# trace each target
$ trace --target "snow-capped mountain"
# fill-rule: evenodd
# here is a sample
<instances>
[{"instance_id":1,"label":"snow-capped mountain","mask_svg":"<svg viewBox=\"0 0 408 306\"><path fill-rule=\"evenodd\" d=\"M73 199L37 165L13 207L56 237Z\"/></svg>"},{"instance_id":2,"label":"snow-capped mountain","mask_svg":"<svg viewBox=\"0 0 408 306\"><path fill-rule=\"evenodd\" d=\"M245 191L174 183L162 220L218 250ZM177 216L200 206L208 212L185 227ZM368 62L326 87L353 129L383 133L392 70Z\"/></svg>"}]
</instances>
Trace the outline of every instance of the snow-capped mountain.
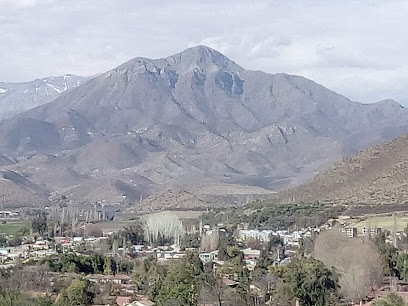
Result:
<instances>
[{"instance_id":1,"label":"snow-capped mountain","mask_svg":"<svg viewBox=\"0 0 408 306\"><path fill-rule=\"evenodd\" d=\"M63 75L65 76L53 77L49 77L28 82L20 83L4 83L0 82L0 119L8 118L25 111L47 103L52 101L59 97L63 93L80 85L87 81L90 77L83 77L72 75Z\"/></svg>"}]
</instances>

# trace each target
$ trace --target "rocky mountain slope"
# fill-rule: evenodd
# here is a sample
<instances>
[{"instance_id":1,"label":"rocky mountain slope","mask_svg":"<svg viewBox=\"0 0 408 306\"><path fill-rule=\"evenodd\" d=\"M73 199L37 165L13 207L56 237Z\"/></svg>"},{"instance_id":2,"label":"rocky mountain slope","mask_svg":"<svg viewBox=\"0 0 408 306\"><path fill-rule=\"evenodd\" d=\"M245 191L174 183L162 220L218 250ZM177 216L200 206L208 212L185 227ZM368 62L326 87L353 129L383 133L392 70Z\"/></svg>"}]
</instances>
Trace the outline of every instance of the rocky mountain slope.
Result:
<instances>
[{"instance_id":1,"label":"rocky mountain slope","mask_svg":"<svg viewBox=\"0 0 408 306\"><path fill-rule=\"evenodd\" d=\"M58 77L51 77L35 80L31 82L17 83L4 83L0 82L0 120L11 117L15 115L28 110L44 104L53 101L63 93L82 84L90 78L71 75L65 75Z\"/></svg>"},{"instance_id":2,"label":"rocky mountain slope","mask_svg":"<svg viewBox=\"0 0 408 306\"><path fill-rule=\"evenodd\" d=\"M279 193L274 199L275 202L287 203L302 202L312 202L317 201L330 203L351 204L408 204L408 136L402 136L369 148L357 154L347 158L318 175L308 183L287 191Z\"/></svg>"},{"instance_id":3,"label":"rocky mountain slope","mask_svg":"<svg viewBox=\"0 0 408 306\"><path fill-rule=\"evenodd\" d=\"M20 174L47 192L57 191L78 202L136 202L140 199L170 188L189 191L194 185L237 184L272 190L287 188L305 181L343 157L380 142L408 132L408 111L392 100L366 105L351 101L303 77L246 70L216 51L200 45L164 59L137 58L92 79L80 86L63 94L54 101L18 115L0 123L0 152L6 159L3 168Z\"/></svg>"}]
</instances>

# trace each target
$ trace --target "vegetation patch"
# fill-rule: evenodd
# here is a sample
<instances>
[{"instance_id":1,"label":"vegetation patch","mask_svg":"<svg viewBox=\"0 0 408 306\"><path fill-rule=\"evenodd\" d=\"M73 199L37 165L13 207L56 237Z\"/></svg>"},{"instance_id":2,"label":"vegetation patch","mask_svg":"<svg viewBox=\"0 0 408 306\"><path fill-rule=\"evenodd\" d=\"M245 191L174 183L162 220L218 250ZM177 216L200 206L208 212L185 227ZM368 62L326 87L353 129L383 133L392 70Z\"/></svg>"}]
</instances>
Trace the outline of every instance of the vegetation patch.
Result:
<instances>
[{"instance_id":1,"label":"vegetation patch","mask_svg":"<svg viewBox=\"0 0 408 306\"><path fill-rule=\"evenodd\" d=\"M7 236L11 235L15 236L20 233L27 232L29 232L30 224L31 223L26 221L24 222L12 222L0 223L0 235L7 235Z\"/></svg>"},{"instance_id":2,"label":"vegetation patch","mask_svg":"<svg viewBox=\"0 0 408 306\"><path fill-rule=\"evenodd\" d=\"M392 216L377 216L373 217L369 217L364 220L359 221L351 226L356 227L359 232L364 228L380 228L383 230L393 231L394 229L394 217ZM401 231L407 226L408 222L408 217L406 216L395 216L395 227L396 231Z\"/></svg>"}]
</instances>

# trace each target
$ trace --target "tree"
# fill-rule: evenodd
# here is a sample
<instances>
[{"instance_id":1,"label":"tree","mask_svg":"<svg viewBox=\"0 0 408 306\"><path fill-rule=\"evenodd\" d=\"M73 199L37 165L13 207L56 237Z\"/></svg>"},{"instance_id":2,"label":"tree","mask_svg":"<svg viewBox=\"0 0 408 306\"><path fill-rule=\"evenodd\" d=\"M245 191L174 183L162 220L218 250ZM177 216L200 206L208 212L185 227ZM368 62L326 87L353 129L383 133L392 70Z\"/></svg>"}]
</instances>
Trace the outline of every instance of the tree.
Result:
<instances>
[{"instance_id":1,"label":"tree","mask_svg":"<svg viewBox=\"0 0 408 306\"><path fill-rule=\"evenodd\" d=\"M288 266L283 278L284 283L287 285L292 293L293 297L299 299L301 306L322 306L329 305L328 301L331 301L330 305L336 305L332 302L337 299L336 294L338 287L338 278L337 274L323 264L322 262L312 258L301 257L300 259L294 259Z\"/></svg>"},{"instance_id":2,"label":"tree","mask_svg":"<svg viewBox=\"0 0 408 306\"><path fill-rule=\"evenodd\" d=\"M201 244L200 238L200 234L197 232L195 233L186 234L183 239L181 248L182 247L183 249L190 248L199 248ZM205 237L204 235L203 239Z\"/></svg>"},{"instance_id":3,"label":"tree","mask_svg":"<svg viewBox=\"0 0 408 306\"><path fill-rule=\"evenodd\" d=\"M262 250L260 254L260 256L259 260L258 260L255 268L255 272L259 272L261 274L266 274L268 271L268 267L272 265L274 262L272 258L271 257L269 252L265 250Z\"/></svg>"},{"instance_id":4,"label":"tree","mask_svg":"<svg viewBox=\"0 0 408 306\"><path fill-rule=\"evenodd\" d=\"M372 303L373 306L407 306L408 304L404 302L403 298L399 295L393 292L391 292L386 296Z\"/></svg>"},{"instance_id":5,"label":"tree","mask_svg":"<svg viewBox=\"0 0 408 306\"><path fill-rule=\"evenodd\" d=\"M166 275L157 279L152 291L153 298L158 306L181 305L193 306L197 305L198 291L198 281L202 271L202 265L198 263L199 260L197 254L191 254L182 259L174 262L172 266Z\"/></svg>"},{"instance_id":6,"label":"tree","mask_svg":"<svg viewBox=\"0 0 408 306\"><path fill-rule=\"evenodd\" d=\"M33 219L32 224L32 226L33 232L37 232L41 235L42 235L46 232L48 227L47 224L47 214L44 212L42 211L37 214L37 216Z\"/></svg>"},{"instance_id":7,"label":"tree","mask_svg":"<svg viewBox=\"0 0 408 306\"><path fill-rule=\"evenodd\" d=\"M19 305L19 301L21 298L20 288L21 286L21 281L16 276L16 274L9 270L4 270L0 269L0 305L9 306L15 306Z\"/></svg>"},{"instance_id":8,"label":"tree","mask_svg":"<svg viewBox=\"0 0 408 306\"><path fill-rule=\"evenodd\" d=\"M211 271L207 271L202 274L200 281L202 284L200 293L202 296L203 302L206 303L212 302L217 304L218 306L222 306L223 298L223 293L227 287L223 283L222 278L215 274Z\"/></svg>"},{"instance_id":9,"label":"tree","mask_svg":"<svg viewBox=\"0 0 408 306\"><path fill-rule=\"evenodd\" d=\"M271 293L271 297L269 303L269 305L276 306L293 306L294 304L294 298L293 293L289 285L283 282L283 280L280 280L276 285Z\"/></svg>"},{"instance_id":10,"label":"tree","mask_svg":"<svg viewBox=\"0 0 408 306\"><path fill-rule=\"evenodd\" d=\"M206 252L213 251L217 249L219 245L220 239L220 232L217 230L212 230L214 231L209 231L204 233L201 239L200 248L201 251Z\"/></svg>"},{"instance_id":11,"label":"tree","mask_svg":"<svg viewBox=\"0 0 408 306\"><path fill-rule=\"evenodd\" d=\"M398 272L396 268L396 263L397 249L391 244L386 242L386 236L384 232L380 232L379 234L374 237L374 242L375 244L383 255L387 263L388 267L388 272L392 275L398 275Z\"/></svg>"},{"instance_id":12,"label":"tree","mask_svg":"<svg viewBox=\"0 0 408 306\"><path fill-rule=\"evenodd\" d=\"M406 280L408 279L408 254L406 253L401 253L396 255L395 256L395 268L399 277L400 278Z\"/></svg>"},{"instance_id":13,"label":"tree","mask_svg":"<svg viewBox=\"0 0 408 306\"><path fill-rule=\"evenodd\" d=\"M116 272L116 265L114 259L111 257L106 256L104 260L103 272L105 275L109 275L117 273Z\"/></svg>"},{"instance_id":14,"label":"tree","mask_svg":"<svg viewBox=\"0 0 408 306\"><path fill-rule=\"evenodd\" d=\"M338 229L334 229L328 231L322 232L316 239L314 250L315 258L324 262L327 266L335 268L340 274L339 283L341 288L341 292L350 302L358 302L365 298L373 286L380 285L384 270L384 261L382 256L373 242L356 238L347 238L340 235Z\"/></svg>"},{"instance_id":15,"label":"tree","mask_svg":"<svg viewBox=\"0 0 408 306\"><path fill-rule=\"evenodd\" d=\"M239 271L238 272L238 284L236 289L239 296L240 296L241 300L244 304L245 305L251 305L251 296L250 287L251 283L250 276L248 269L244 268Z\"/></svg>"},{"instance_id":16,"label":"tree","mask_svg":"<svg viewBox=\"0 0 408 306\"><path fill-rule=\"evenodd\" d=\"M34 291L39 291L44 292L44 288L43 286L47 280L44 280L39 270L43 267L30 269L15 268L12 270L4 270L0 269L0 305L9 306L17 306L46 305L41 303L45 303L46 299L41 299L34 301L27 296L23 294L23 292Z\"/></svg>"},{"instance_id":17,"label":"tree","mask_svg":"<svg viewBox=\"0 0 408 306\"><path fill-rule=\"evenodd\" d=\"M232 235L227 232L226 234L220 235L219 240L218 251L219 249L218 255L218 259L224 261L230 259L228 254L227 253L227 248L230 246L235 246L235 242L232 236Z\"/></svg>"},{"instance_id":18,"label":"tree","mask_svg":"<svg viewBox=\"0 0 408 306\"><path fill-rule=\"evenodd\" d=\"M69 306L86 305L90 305L92 301L92 295L90 291L90 285L88 281L76 279L72 281L71 285L65 290L64 288L61 293L61 297L56 306Z\"/></svg>"},{"instance_id":19,"label":"tree","mask_svg":"<svg viewBox=\"0 0 408 306\"><path fill-rule=\"evenodd\" d=\"M148 242L152 244L164 244L165 242L174 243L180 245L181 240L184 236L185 232L181 221L175 214L167 212L163 212L151 215L150 215L146 221L144 232L145 232L145 237Z\"/></svg>"},{"instance_id":20,"label":"tree","mask_svg":"<svg viewBox=\"0 0 408 306\"><path fill-rule=\"evenodd\" d=\"M126 227L125 227L123 231L123 236L128 240L134 245L139 245L144 243L145 241L145 235L144 230L141 224L137 224Z\"/></svg>"}]
</instances>

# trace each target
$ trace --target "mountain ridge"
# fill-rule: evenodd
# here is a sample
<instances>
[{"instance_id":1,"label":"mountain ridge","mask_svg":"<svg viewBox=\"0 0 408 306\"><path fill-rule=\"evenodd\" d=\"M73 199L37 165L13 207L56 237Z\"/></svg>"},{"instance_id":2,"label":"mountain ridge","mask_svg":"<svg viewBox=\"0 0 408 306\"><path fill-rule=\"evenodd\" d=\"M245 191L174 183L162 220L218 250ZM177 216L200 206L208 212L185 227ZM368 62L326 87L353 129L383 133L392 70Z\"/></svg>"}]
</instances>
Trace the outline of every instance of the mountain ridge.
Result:
<instances>
[{"instance_id":1,"label":"mountain ridge","mask_svg":"<svg viewBox=\"0 0 408 306\"><path fill-rule=\"evenodd\" d=\"M63 93L76 87L86 82L90 77L82 77L69 74L57 77L51 76L37 79L30 81L17 83L13 82L8 83L0 82L0 120L9 118L20 113L36 107L53 101Z\"/></svg>"},{"instance_id":2,"label":"mountain ridge","mask_svg":"<svg viewBox=\"0 0 408 306\"><path fill-rule=\"evenodd\" d=\"M63 94L51 103L39 106L0 123L0 153L16 163L4 167L8 170L22 173L35 183L51 191L57 191L78 202L137 202L141 195L145 197L170 188L189 190L193 185L226 184L248 185L273 190L283 189L299 184L344 157L372 145L408 132L408 109L396 107L394 101L367 105L352 101L304 77L246 70L217 51L200 45L163 59L135 58Z\"/></svg>"}]
</instances>

